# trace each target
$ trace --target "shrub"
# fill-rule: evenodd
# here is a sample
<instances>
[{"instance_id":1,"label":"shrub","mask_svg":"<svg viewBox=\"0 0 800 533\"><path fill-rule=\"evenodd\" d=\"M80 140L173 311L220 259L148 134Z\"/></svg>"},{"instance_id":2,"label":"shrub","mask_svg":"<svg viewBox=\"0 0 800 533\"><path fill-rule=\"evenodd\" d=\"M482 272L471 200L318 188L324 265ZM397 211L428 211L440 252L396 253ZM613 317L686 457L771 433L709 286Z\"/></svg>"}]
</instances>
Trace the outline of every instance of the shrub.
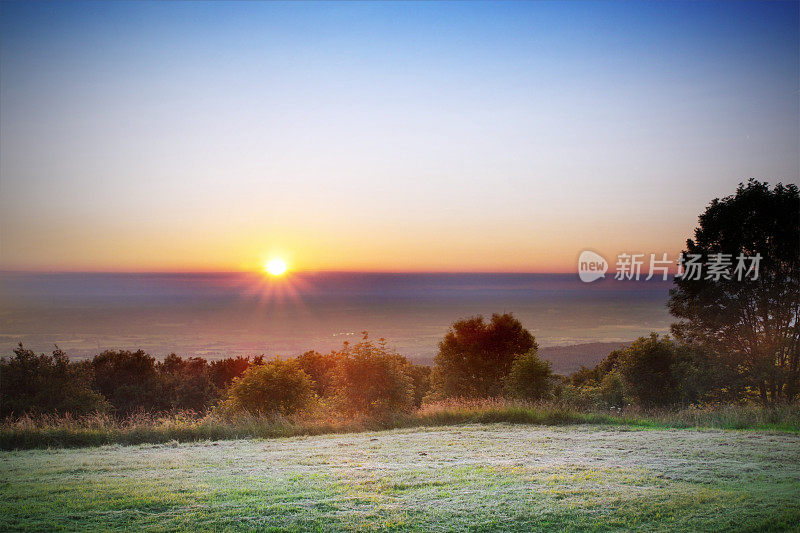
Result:
<instances>
[{"instance_id":1,"label":"shrub","mask_svg":"<svg viewBox=\"0 0 800 533\"><path fill-rule=\"evenodd\" d=\"M309 406L315 397L311 378L292 360L274 360L261 365L252 366L240 377L234 380L229 390L226 406L235 412L244 412L254 415L290 415Z\"/></svg>"},{"instance_id":2,"label":"shrub","mask_svg":"<svg viewBox=\"0 0 800 533\"><path fill-rule=\"evenodd\" d=\"M554 385L554 378L550 362L540 359L535 349L531 350L515 358L505 382L505 390L511 397L524 400L540 400L550 396Z\"/></svg>"},{"instance_id":3,"label":"shrub","mask_svg":"<svg viewBox=\"0 0 800 533\"><path fill-rule=\"evenodd\" d=\"M413 389L413 405L418 408L422 405L424 399L430 391L431 387L431 377L432 369L427 366L412 363L406 358L402 356L397 356L407 375L411 378Z\"/></svg>"},{"instance_id":4,"label":"shrub","mask_svg":"<svg viewBox=\"0 0 800 533\"><path fill-rule=\"evenodd\" d=\"M335 370L337 362L337 357L335 353L327 354L323 355L315 351L308 351L296 357L295 360L302 370L306 372L311 378L314 384L314 392L321 397L328 397L333 395L335 390Z\"/></svg>"},{"instance_id":5,"label":"shrub","mask_svg":"<svg viewBox=\"0 0 800 533\"><path fill-rule=\"evenodd\" d=\"M597 393L601 404L605 406L619 406L630 401L644 407L651 407L678 404L714 403L736 401L744 396L745 383L726 359L701 346L675 343L668 336L660 337L654 333L647 337L642 337L626 349L613 351L592 369L582 368L568 378L571 384L589 395Z\"/></svg>"},{"instance_id":6,"label":"shrub","mask_svg":"<svg viewBox=\"0 0 800 533\"><path fill-rule=\"evenodd\" d=\"M619 363L619 369L625 384L625 388L638 405L645 407L663 406L678 402L678 381L674 371L674 365L676 361L676 346L667 336L661 337L654 333L647 337L642 337L638 339L629 347L622 352Z\"/></svg>"},{"instance_id":7,"label":"shrub","mask_svg":"<svg viewBox=\"0 0 800 533\"><path fill-rule=\"evenodd\" d=\"M600 386L600 397L605 406L621 408L625 405L624 386L622 378L618 372L610 372L603 377Z\"/></svg>"},{"instance_id":8,"label":"shrub","mask_svg":"<svg viewBox=\"0 0 800 533\"><path fill-rule=\"evenodd\" d=\"M339 406L345 413L372 415L383 415L410 411L414 403L414 384L408 370L410 363L407 359L386 349L383 343L376 345L368 341L365 333L364 341L354 345L345 344L342 350L337 353L338 359L335 374L336 399Z\"/></svg>"}]
</instances>

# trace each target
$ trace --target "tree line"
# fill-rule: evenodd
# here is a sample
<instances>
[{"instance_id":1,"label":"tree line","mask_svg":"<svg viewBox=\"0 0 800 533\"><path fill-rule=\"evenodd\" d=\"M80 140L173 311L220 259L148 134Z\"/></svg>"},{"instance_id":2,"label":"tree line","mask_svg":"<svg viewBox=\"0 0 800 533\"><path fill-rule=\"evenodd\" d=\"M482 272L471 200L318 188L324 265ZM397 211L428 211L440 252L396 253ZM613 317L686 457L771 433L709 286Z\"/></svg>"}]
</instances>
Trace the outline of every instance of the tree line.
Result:
<instances>
[{"instance_id":1,"label":"tree line","mask_svg":"<svg viewBox=\"0 0 800 533\"><path fill-rule=\"evenodd\" d=\"M287 415L314 407L324 407L340 413L382 416L411 411L426 401L452 397L483 397L507 395L528 399L547 398L556 380L549 363L538 359L536 339L510 314L494 314L489 321L476 317L456 322L440 344L440 350L433 368L416 364L388 347L383 339L373 342L365 331L360 342L324 354L311 350L293 358L233 357L212 361L197 357L184 358L172 353L161 361L142 351L105 351L86 361L71 361L63 351L56 349L51 355L37 354L20 344L11 358L0 360L0 416L110 412L122 417L141 411L156 413L184 410L203 412L214 407L229 412L245 412L256 415Z\"/></svg>"}]
</instances>

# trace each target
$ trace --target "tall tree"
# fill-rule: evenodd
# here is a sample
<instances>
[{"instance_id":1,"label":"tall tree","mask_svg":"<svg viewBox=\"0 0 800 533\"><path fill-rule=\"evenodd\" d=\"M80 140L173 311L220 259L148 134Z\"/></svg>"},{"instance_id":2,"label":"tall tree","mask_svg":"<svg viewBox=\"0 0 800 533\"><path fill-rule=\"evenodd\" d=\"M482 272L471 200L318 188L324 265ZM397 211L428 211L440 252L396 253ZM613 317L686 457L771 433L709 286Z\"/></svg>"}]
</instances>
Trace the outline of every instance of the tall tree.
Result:
<instances>
[{"instance_id":1,"label":"tall tree","mask_svg":"<svg viewBox=\"0 0 800 533\"><path fill-rule=\"evenodd\" d=\"M734 367L765 404L794 399L798 396L800 381L799 346L800 336L800 199L797 186L779 184L771 189L767 183L751 180L746 184L740 184L734 195L714 200L701 215L693 239L688 240L684 256L698 254L702 263L719 262L721 253L732 262L729 276L715 276L706 271L696 279L694 274L675 279L675 288L670 291L669 309L680 321L672 326L674 336L685 342L702 344ZM736 269L739 255L750 257L760 256L757 279L752 271L740 279Z\"/></svg>"},{"instance_id":2,"label":"tall tree","mask_svg":"<svg viewBox=\"0 0 800 533\"><path fill-rule=\"evenodd\" d=\"M455 322L439 345L439 351L435 359L435 365L431 379L435 395L443 397L482 397L499 396L503 394L504 381L509 374L515 356L527 353L538 348L534 336L511 314L493 314L488 324L481 315Z\"/></svg>"}]
</instances>

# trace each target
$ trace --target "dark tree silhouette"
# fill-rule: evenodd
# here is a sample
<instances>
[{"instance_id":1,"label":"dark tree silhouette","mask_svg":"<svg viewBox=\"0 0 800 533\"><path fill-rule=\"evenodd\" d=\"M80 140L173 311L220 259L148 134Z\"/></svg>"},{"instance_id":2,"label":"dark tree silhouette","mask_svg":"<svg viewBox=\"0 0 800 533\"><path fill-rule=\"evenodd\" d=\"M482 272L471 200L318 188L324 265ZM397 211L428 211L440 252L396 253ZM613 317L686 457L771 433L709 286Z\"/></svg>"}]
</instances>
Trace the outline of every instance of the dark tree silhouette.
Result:
<instances>
[{"instance_id":1,"label":"dark tree silhouette","mask_svg":"<svg viewBox=\"0 0 800 533\"><path fill-rule=\"evenodd\" d=\"M156 371L155 358L141 350L135 352L124 350L115 351L109 350L97 355L92 361L96 385L99 390L115 409L117 413L124 416L140 410L155 412L167 409L169 405L163 394L163 388Z\"/></svg>"},{"instance_id":2,"label":"dark tree silhouette","mask_svg":"<svg viewBox=\"0 0 800 533\"><path fill-rule=\"evenodd\" d=\"M671 327L678 340L705 346L735 369L765 404L797 398L800 374L798 343L800 338L800 199L797 186L779 184L771 190L767 183L750 180L746 185L740 184L735 194L722 199L715 199L700 216L694 239L688 239L685 254L699 254L705 264L711 254L731 254L734 271L739 254L761 257L757 279L751 279L752 274L741 281L733 274L730 279L708 279L705 271L700 279L676 279L670 294L669 308L672 314L682 320Z\"/></svg>"},{"instance_id":3,"label":"dark tree silhouette","mask_svg":"<svg viewBox=\"0 0 800 533\"><path fill-rule=\"evenodd\" d=\"M12 416L68 413L78 415L107 410L108 406L102 396L91 388L92 376L92 368L83 362L77 363L70 362L65 353L57 347L51 355L38 354L20 344L10 359L0 358L0 417Z\"/></svg>"},{"instance_id":4,"label":"dark tree silhouette","mask_svg":"<svg viewBox=\"0 0 800 533\"><path fill-rule=\"evenodd\" d=\"M435 359L435 366L431 379L436 395L444 397L489 397L502 395L505 377L509 374L515 356L523 354L538 347L533 335L525 329L519 321L510 314L494 314L488 323L480 316L459 321L453 324L439 346L439 351Z\"/></svg>"},{"instance_id":5,"label":"dark tree silhouette","mask_svg":"<svg viewBox=\"0 0 800 533\"><path fill-rule=\"evenodd\" d=\"M164 398L171 409L178 410L187 409L200 412L209 408L220 395L210 378L208 361L199 357L192 357L185 359L173 353L169 355L161 362L157 363L156 367L161 384Z\"/></svg>"},{"instance_id":6,"label":"dark tree silhouette","mask_svg":"<svg viewBox=\"0 0 800 533\"><path fill-rule=\"evenodd\" d=\"M214 385L220 390L226 389L234 379L240 376L252 366L264 364L264 355L259 355L252 359L248 356L239 356L226 358L209 362L208 367L209 376Z\"/></svg>"}]
</instances>

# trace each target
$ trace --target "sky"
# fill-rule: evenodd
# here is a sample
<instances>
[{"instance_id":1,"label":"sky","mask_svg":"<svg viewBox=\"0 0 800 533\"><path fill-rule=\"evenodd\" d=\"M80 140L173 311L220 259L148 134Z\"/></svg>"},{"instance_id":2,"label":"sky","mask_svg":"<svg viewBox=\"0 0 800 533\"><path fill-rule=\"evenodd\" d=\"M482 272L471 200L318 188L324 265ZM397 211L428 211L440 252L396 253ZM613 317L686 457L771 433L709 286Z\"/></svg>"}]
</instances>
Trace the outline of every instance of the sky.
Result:
<instances>
[{"instance_id":1,"label":"sky","mask_svg":"<svg viewBox=\"0 0 800 533\"><path fill-rule=\"evenodd\" d=\"M747 178L799 183L798 3L594 3L590 2L434 3L113 2L71 3L0 3L0 270L89 271L223 271L256 269L270 257L282 257L298 270L573 272L581 250L678 254L697 222L697 216L713 198L729 195Z\"/></svg>"}]
</instances>

